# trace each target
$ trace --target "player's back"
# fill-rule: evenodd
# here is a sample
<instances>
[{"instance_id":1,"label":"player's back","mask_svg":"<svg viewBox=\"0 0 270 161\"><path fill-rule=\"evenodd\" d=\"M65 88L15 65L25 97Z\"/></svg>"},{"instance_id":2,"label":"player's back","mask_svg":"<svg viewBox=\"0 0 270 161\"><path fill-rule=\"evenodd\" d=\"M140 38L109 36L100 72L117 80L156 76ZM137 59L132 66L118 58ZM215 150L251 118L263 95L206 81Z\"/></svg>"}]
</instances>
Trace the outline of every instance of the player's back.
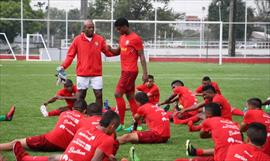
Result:
<instances>
[{"instance_id":1,"label":"player's back","mask_svg":"<svg viewBox=\"0 0 270 161\"><path fill-rule=\"evenodd\" d=\"M212 102L215 103L216 103L220 105L221 107L221 117L232 120L231 106L227 99L223 96L219 94L217 94L213 97Z\"/></svg>"},{"instance_id":2,"label":"player's back","mask_svg":"<svg viewBox=\"0 0 270 161\"><path fill-rule=\"evenodd\" d=\"M177 94L179 97L179 103L185 108L187 108L195 104L196 102L197 104L197 100L195 96L192 92L191 90L184 86L179 86L177 87L173 90L175 94Z\"/></svg>"},{"instance_id":3,"label":"player's back","mask_svg":"<svg viewBox=\"0 0 270 161\"><path fill-rule=\"evenodd\" d=\"M160 98L160 94L158 86L155 84L153 84L149 89L146 84L142 84L140 85L139 85L135 88L139 91L143 92L147 94L150 92L151 96L148 96L149 100L149 102L153 104L157 104L158 103Z\"/></svg>"},{"instance_id":4,"label":"player's back","mask_svg":"<svg viewBox=\"0 0 270 161\"><path fill-rule=\"evenodd\" d=\"M92 115L94 116L85 117L80 120L78 125L78 129L83 128L89 128L93 126L96 127L98 124L99 126L99 123L101 119L101 115Z\"/></svg>"}]
</instances>

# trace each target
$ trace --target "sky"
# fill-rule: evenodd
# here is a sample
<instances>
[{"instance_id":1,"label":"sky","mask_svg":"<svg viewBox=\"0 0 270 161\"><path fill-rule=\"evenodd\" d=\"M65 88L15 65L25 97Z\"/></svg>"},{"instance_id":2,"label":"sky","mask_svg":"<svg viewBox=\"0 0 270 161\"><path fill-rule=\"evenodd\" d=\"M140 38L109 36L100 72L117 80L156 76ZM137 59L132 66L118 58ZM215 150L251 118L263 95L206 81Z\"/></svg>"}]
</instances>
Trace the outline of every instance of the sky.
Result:
<instances>
[{"instance_id":1,"label":"sky","mask_svg":"<svg viewBox=\"0 0 270 161\"><path fill-rule=\"evenodd\" d=\"M204 18L207 14L208 6L209 6L212 1L213 0L171 0L169 4L170 7L176 12L185 12L187 16L188 15L196 16L201 17L204 15ZM80 0L50 0L50 6L52 7L56 7L60 9L69 9L80 8ZM31 4L32 6L38 2L45 2L47 6L47 4L48 0L32 0ZM254 4L253 0L247 0L247 5L252 7L255 8L255 4ZM203 13L202 9L203 5L205 7L205 11ZM90 1L94 1L92 0L87 0Z\"/></svg>"}]
</instances>

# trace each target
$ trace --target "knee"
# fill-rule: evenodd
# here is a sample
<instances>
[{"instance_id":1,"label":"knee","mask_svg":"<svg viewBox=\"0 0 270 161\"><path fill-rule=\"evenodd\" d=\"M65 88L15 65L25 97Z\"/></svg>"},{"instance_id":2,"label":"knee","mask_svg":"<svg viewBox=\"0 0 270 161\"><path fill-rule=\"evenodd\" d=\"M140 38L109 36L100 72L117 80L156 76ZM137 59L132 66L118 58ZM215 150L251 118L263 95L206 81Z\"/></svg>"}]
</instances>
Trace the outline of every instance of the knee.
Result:
<instances>
[{"instance_id":1,"label":"knee","mask_svg":"<svg viewBox=\"0 0 270 161\"><path fill-rule=\"evenodd\" d=\"M122 97L121 93L119 92L115 92L114 94L115 98L118 98Z\"/></svg>"}]
</instances>

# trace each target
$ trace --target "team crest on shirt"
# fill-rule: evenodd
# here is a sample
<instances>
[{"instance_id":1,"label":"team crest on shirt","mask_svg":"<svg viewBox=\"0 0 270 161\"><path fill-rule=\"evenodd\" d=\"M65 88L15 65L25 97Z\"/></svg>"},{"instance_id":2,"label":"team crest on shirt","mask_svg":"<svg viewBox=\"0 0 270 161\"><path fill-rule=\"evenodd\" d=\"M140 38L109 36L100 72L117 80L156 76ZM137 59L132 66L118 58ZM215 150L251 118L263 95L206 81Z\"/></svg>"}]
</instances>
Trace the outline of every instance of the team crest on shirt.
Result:
<instances>
[{"instance_id":1,"label":"team crest on shirt","mask_svg":"<svg viewBox=\"0 0 270 161\"><path fill-rule=\"evenodd\" d=\"M125 45L128 45L129 44L129 40L126 40Z\"/></svg>"},{"instance_id":2,"label":"team crest on shirt","mask_svg":"<svg viewBox=\"0 0 270 161\"><path fill-rule=\"evenodd\" d=\"M95 44L97 46L100 44L96 41Z\"/></svg>"}]
</instances>

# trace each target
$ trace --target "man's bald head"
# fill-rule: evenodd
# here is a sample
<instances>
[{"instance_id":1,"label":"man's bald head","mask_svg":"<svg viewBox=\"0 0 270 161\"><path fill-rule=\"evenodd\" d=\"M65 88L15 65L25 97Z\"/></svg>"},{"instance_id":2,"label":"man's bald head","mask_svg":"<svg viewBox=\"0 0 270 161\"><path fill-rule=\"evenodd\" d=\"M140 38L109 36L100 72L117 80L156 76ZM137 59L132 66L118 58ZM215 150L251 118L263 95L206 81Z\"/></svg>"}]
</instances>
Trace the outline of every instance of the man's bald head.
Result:
<instances>
[{"instance_id":1,"label":"man's bald head","mask_svg":"<svg viewBox=\"0 0 270 161\"><path fill-rule=\"evenodd\" d=\"M94 24L92 20L88 19L84 21L84 26Z\"/></svg>"},{"instance_id":2,"label":"man's bald head","mask_svg":"<svg viewBox=\"0 0 270 161\"><path fill-rule=\"evenodd\" d=\"M84 21L84 24L83 31L87 37L92 37L94 33L94 24L92 20L88 19Z\"/></svg>"}]
</instances>

